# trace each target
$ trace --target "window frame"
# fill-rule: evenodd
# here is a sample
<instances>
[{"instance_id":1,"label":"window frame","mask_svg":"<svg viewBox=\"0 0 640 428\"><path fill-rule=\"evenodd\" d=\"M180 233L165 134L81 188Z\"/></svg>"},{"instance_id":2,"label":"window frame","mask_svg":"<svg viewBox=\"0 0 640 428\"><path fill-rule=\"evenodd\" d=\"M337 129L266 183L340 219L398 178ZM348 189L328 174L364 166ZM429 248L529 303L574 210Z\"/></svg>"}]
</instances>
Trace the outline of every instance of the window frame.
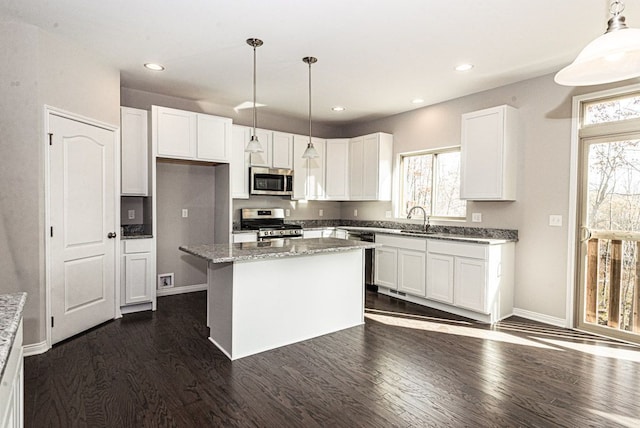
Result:
<instances>
[{"instance_id":1,"label":"window frame","mask_svg":"<svg viewBox=\"0 0 640 428\"><path fill-rule=\"evenodd\" d=\"M467 208L465 200L465 216L448 216L434 215L433 210L437 205L438 192L434 192L433 189L437 189L439 182L437 161L438 155L455 152L461 153L461 145L445 147L408 152L399 153L398 156L398 196L396 199L396 218L402 219L406 219L406 213L403 212L405 205L404 197L405 183L406 185L404 159L410 157L428 155L433 155L431 179L432 180L431 205L431 210L427 214L430 219L448 221L466 221L467 215ZM421 210L412 215L412 218L423 219L422 211Z\"/></svg>"}]
</instances>

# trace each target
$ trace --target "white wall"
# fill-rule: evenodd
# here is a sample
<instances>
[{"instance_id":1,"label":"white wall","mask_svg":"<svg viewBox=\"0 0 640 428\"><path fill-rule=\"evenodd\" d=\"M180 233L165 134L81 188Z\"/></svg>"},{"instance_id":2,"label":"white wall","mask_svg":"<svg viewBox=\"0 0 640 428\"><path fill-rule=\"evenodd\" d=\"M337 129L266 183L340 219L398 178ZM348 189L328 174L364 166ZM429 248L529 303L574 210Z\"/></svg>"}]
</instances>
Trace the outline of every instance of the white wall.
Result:
<instances>
[{"instance_id":1,"label":"white wall","mask_svg":"<svg viewBox=\"0 0 640 428\"><path fill-rule=\"evenodd\" d=\"M46 338L45 315L44 152L46 146L43 116L45 104L118 126L119 122L119 71L106 65L92 53L79 48L74 44L28 25L17 22L0 22L0 74L2 78L0 112L0 128L2 155L0 162L0 268L4 278L0 285L0 293L25 291L29 294L24 315L24 343L31 344L43 342Z\"/></svg>"}]
</instances>

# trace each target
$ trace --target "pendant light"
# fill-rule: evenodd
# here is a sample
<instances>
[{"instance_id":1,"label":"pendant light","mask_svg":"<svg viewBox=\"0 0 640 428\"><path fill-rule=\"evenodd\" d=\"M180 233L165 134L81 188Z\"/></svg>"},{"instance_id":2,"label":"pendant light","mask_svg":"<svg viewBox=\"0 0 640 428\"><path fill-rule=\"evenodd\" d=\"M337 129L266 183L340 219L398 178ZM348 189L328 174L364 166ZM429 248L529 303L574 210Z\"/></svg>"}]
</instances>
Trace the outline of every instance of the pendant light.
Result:
<instances>
[{"instance_id":1,"label":"pendant light","mask_svg":"<svg viewBox=\"0 0 640 428\"><path fill-rule=\"evenodd\" d=\"M263 148L258 139L256 132L257 117L256 96L256 48L263 45L263 41L259 39L255 38L250 38L246 40L247 44L253 47L253 133L250 140L246 146L245 151L253 153L263 152Z\"/></svg>"},{"instance_id":2,"label":"pendant light","mask_svg":"<svg viewBox=\"0 0 640 428\"><path fill-rule=\"evenodd\" d=\"M311 96L311 65L317 62L317 58L313 57L306 57L302 59L309 67L309 141L307 147L302 156L302 158L308 159L317 158L319 157L318 151L314 148L312 140L312 124L311 115L312 111Z\"/></svg>"},{"instance_id":3,"label":"pendant light","mask_svg":"<svg viewBox=\"0 0 640 428\"><path fill-rule=\"evenodd\" d=\"M610 6L610 12L613 16L609 19L607 29L605 33L588 44L580 53L572 63L558 72L554 79L556 83L568 86L585 86L615 82L640 76L640 29L628 28L625 23L625 17L621 15L625 7L623 1L618 0L612 2Z\"/></svg>"}]
</instances>

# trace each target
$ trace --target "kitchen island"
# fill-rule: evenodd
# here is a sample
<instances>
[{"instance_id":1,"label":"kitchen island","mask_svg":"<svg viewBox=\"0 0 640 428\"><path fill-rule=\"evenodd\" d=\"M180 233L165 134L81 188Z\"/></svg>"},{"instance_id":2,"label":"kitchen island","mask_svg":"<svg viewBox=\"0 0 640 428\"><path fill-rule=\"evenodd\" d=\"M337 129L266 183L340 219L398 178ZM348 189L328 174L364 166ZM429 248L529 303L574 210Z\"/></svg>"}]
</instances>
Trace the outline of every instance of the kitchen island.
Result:
<instances>
[{"instance_id":1,"label":"kitchen island","mask_svg":"<svg viewBox=\"0 0 640 428\"><path fill-rule=\"evenodd\" d=\"M209 339L232 360L359 325L364 324L364 249L376 247L374 243L331 238L288 239L241 243L181 246L180 250L208 261L208 288L207 325L210 330Z\"/></svg>"}]
</instances>

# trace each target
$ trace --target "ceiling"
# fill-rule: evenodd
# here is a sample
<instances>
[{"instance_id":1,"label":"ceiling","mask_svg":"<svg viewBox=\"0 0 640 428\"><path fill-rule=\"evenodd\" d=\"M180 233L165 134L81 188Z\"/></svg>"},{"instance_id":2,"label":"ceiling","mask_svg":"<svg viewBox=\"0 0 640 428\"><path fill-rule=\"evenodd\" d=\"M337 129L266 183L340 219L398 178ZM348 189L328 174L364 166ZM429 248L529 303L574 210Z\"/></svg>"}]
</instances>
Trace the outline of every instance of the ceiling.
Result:
<instances>
[{"instance_id":1,"label":"ceiling","mask_svg":"<svg viewBox=\"0 0 640 428\"><path fill-rule=\"evenodd\" d=\"M229 106L235 106L252 99L252 49L244 41L250 37L261 38L265 44L257 50L257 101L272 113L301 118L308 114L308 68L301 58L314 55L319 60L312 68L314 121L334 124L344 124L375 119L557 71L570 62L587 43L604 32L609 14L609 0L231 0L0 0L0 17L24 21L83 45L121 71L121 86ZM630 27L640 28L640 1L627 0L624 14ZM152 72L142 67L145 62L158 62L167 68L162 72ZM469 72L456 72L453 67L461 63L472 63L475 67ZM345 111L337 113L330 110L335 105L346 107ZM412 104L414 98L423 98L424 104Z\"/></svg>"}]
</instances>

